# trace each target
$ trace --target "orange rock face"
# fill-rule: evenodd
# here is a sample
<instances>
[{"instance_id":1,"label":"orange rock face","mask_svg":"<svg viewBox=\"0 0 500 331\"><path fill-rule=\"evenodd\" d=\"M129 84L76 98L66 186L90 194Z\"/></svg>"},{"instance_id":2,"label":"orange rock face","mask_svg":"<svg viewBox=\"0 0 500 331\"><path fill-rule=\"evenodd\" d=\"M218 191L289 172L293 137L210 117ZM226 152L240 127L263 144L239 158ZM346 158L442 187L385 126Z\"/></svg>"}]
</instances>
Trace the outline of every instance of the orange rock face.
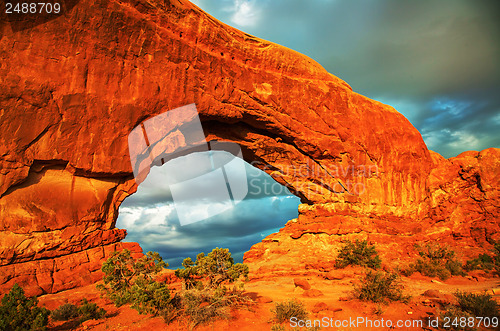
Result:
<instances>
[{"instance_id":1,"label":"orange rock face","mask_svg":"<svg viewBox=\"0 0 500 331\"><path fill-rule=\"evenodd\" d=\"M299 206L299 217L288 222L284 228L255 245L245 255L245 260L255 272L255 278L276 276L280 274L287 275L319 274L326 278L330 278L337 252L345 240L366 239L376 245L385 266L403 266L416 257L414 245L428 242L448 245L457 252L458 258L463 261L474 257L491 249L491 243L500 239L499 223L500 215L499 203L500 199L500 150L491 148L480 152L466 152L447 160L438 154L431 152L435 165L428 177L426 184L428 195L420 205L425 212L424 216L409 214L397 215L393 212L381 212L375 207L372 212L363 211L355 204L343 204L331 203Z\"/></svg>"},{"instance_id":2,"label":"orange rock face","mask_svg":"<svg viewBox=\"0 0 500 331\"><path fill-rule=\"evenodd\" d=\"M331 244L342 234L369 234L371 239L386 243L389 250L399 243L448 237L451 242L464 242L474 250L498 234L498 201L499 149L465 153L448 161L428 151L418 131L395 109L353 92L348 85L305 56L226 26L185 1L97 1L81 0L64 15L20 32L2 16L0 31L0 233L0 293L16 282L31 285L29 293L49 293L95 281L95 271L109 251L121 248L116 243L125 237L125 232L114 227L120 203L136 190L129 158L127 137L131 130L146 119L179 106L196 103L207 139L233 141L241 146L245 159L264 170L310 205L301 207L299 219L288 223L284 230L254 247L245 257L250 262L272 261L262 268L278 268L282 257L308 259L307 241ZM60 285L62 278L71 278L75 281ZM313 260L308 268L319 267Z\"/></svg>"}]
</instances>

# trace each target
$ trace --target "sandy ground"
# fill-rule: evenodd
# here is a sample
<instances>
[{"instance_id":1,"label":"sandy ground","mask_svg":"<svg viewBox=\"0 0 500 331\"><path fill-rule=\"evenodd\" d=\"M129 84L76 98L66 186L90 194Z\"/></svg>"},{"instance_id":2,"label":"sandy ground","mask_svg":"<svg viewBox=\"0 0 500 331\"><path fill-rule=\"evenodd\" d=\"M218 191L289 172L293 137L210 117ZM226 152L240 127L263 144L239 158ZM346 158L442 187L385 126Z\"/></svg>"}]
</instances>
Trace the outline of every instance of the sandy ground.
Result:
<instances>
[{"instance_id":1,"label":"sandy ground","mask_svg":"<svg viewBox=\"0 0 500 331\"><path fill-rule=\"evenodd\" d=\"M197 326L194 330L246 330L250 331L263 330L270 330L273 323L271 310L277 302L295 298L303 302L310 313L308 319L315 320L328 321L330 327L323 327L322 330L434 330L427 327L429 318L445 307L448 302L453 302L453 293L458 290L476 292L488 291L500 303L500 278L468 277L453 277L444 282L417 274L407 278L402 278L406 294L412 296L408 303L393 302L387 305L361 301L352 297L353 285L361 279L362 270L350 268L342 279L328 280L318 276L284 277L269 279L255 279L246 283L245 290L255 301L249 307L232 311L232 318L213 322L212 324ZM169 325L165 324L162 318L139 314L128 306L117 308L108 300L101 297L95 285L39 297L41 305L53 310L65 302L77 303L84 297L107 310L106 318L99 320L90 320L77 327L70 322L51 322L49 330L188 330L192 328L188 321L177 320ZM318 297L307 297L308 292L293 284L296 278L306 280L312 288L321 292ZM415 323L413 327L387 327L388 319L395 325L400 320L410 324L412 320L422 320L424 328ZM438 297L429 297L422 294L428 290L439 290ZM348 321L357 319L361 322L356 326ZM296 328L283 324L287 330L298 330ZM175 283L170 286L178 289L181 284ZM377 322L382 323L384 327L375 327ZM372 322L372 329L367 319ZM338 324L344 322L344 327Z\"/></svg>"}]
</instances>

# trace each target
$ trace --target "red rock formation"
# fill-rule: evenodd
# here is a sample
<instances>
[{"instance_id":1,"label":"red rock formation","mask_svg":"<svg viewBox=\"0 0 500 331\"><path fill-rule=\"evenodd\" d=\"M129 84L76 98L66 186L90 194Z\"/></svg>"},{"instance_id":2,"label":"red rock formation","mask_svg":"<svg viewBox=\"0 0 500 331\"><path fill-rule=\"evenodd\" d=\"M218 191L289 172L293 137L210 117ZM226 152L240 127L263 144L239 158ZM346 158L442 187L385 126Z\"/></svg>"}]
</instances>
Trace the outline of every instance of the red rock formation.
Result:
<instances>
[{"instance_id":1,"label":"red rock formation","mask_svg":"<svg viewBox=\"0 0 500 331\"><path fill-rule=\"evenodd\" d=\"M131 1L102 0L96 1L82 0L62 16L20 31L2 17L0 31L0 272L0 293L16 282L32 284L33 293L48 293L95 280L84 269L92 273L106 255L97 252L113 250L126 233L114 227L120 202L136 189L129 160L127 138L130 131L145 119L185 104L196 103L208 139L229 140L241 145L246 160L254 162L313 206L303 207L298 222L290 222L282 233L295 243L281 252L291 255L301 246L295 242L313 236L317 240L330 233L366 232L369 226L381 241L387 233L394 236L438 229L444 225L424 227L441 219L468 240L468 230L481 232L480 243L499 228L494 216L498 214L498 176L486 169L492 165L498 175L498 150L490 150L446 160L429 153L418 131L394 109L353 92L346 83L327 72L316 62L296 52L254 37L222 24L186 1L135 0ZM57 272L76 280L62 288L50 274ZM473 217L464 223L457 222L461 215ZM246 258L261 254L253 249ZM462 204L458 212L454 211L454 204ZM344 190L339 181L350 193L336 193ZM469 193L479 200L470 201ZM53 267L58 259L65 262Z\"/></svg>"},{"instance_id":2,"label":"red rock formation","mask_svg":"<svg viewBox=\"0 0 500 331\"><path fill-rule=\"evenodd\" d=\"M354 204L338 204L332 203L300 206L298 219L289 221L284 228L255 245L245 255L245 262L249 264L254 271L254 277L266 277L289 274L319 273L323 275L333 268L338 249L346 239L367 239L371 242L375 243L385 265L393 266L404 265L416 257L414 245L429 242L436 242L451 246L458 254L458 258L462 260L475 257L491 248L491 242L500 239L499 223L500 215L500 149L491 148L480 152L465 152L456 157L447 160L438 154L430 152L436 164L428 177L427 187L428 195L420 207L428 213L423 218L411 214L399 216L388 213L380 213L375 208L373 212L360 212L359 207Z\"/></svg>"}]
</instances>

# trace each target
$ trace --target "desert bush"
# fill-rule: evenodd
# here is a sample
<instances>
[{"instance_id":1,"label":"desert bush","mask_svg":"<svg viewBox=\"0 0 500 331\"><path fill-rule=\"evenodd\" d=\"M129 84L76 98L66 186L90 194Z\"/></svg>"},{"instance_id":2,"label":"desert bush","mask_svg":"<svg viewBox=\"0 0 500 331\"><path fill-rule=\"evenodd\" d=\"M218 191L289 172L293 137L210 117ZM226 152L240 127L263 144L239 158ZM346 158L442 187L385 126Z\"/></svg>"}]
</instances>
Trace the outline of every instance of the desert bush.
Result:
<instances>
[{"instance_id":1,"label":"desert bush","mask_svg":"<svg viewBox=\"0 0 500 331\"><path fill-rule=\"evenodd\" d=\"M205 290L191 289L182 293L182 302L185 314L189 316L194 325L202 324L217 319L226 319L230 317L228 308L231 306L231 303L226 301L223 294L217 295L219 294L209 293Z\"/></svg>"},{"instance_id":2,"label":"desert bush","mask_svg":"<svg viewBox=\"0 0 500 331\"><path fill-rule=\"evenodd\" d=\"M500 241L497 241L494 245L493 250L492 250L494 254L493 257L493 263L495 267L495 270L498 275L500 275Z\"/></svg>"},{"instance_id":3,"label":"desert bush","mask_svg":"<svg viewBox=\"0 0 500 331\"><path fill-rule=\"evenodd\" d=\"M180 316L185 316L189 318L194 326L219 318L228 318L231 307L245 303L250 300L243 294L242 286L234 286L230 289L224 285L233 283L241 277L248 275L248 266L239 263L235 264L228 249L217 248L205 256L204 252L197 256L196 263L189 259L184 260L182 269L176 269L176 275L184 280L184 289L179 292L172 298L166 284L155 281L153 277L167 265L161 258L158 253L148 252L146 256L134 261L128 250L113 254L103 265L101 269L104 273L104 285L98 286L118 306L128 303L140 313L147 313L161 316L167 324Z\"/></svg>"},{"instance_id":4,"label":"desert bush","mask_svg":"<svg viewBox=\"0 0 500 331\"><path fill-rule=\"evenodd\" d=\"M203 253L198 254L195 263L189 257L182 262L183 269L177 269L175 273L177 277L182 278L187 289L195 287L217 288L224 283L232 283L241 277L247 277L249 271L247 265L240 263L235 263L228 249L216 248L206 255ZM202 279L206 280L206 284L203 284Z\"/></svg>"},{"instance_id":5,"label":"desert bush","mask_svg":"<svg viewBox=\"0 0 500 331\"><path fill-rule=\"evenodd\" d=\"M68 303L61 305L60 307L50 313L53 320L58 321L67 321L75 318L79 316L78 306Z\"/></svg>"},{"instance_id":6,"label":"desert bush","mask_svg":"<svg viewBox=\"0 0 500 331\"><path fill-rule=\"evenodd\" d=\"M188 316L191 320L194 326L208 322L215 319L229 318L231 307L246 305L251 300L243 294L243 283L234 283L242 277L246 278L249 272L247 264L235 263L228 249L216 248L206 255L203 253L198 254L195 263L189 257L182 262L183 269L180 268L175 271L176 276L184 280L184 290L179 293L179 302L178 307L182 310L182 314ZM227 284L237 284L229 289ZM166 312L168 320L170 312Z\"/></svg>"},{"instance_id":7,"label":"desert bush","mask_svg":"<svg viewBox=\"0 0 500 331\"><path fill-rule=\"evenodd\" d=\"M235 287L229 289L225 286L221 286L216 289L204 287L200 289L196 288L181 291L180 296L180 305L183 314L189 317L194 326L212 321L216 319L226 319L230 317L230 308L247 304L250 300L248 297L244 296L243 291Z\"/></svg>"},{"instance_id":8,"label":"desert bush","mask_svg":"<svg viewBox=\"0 0 500 331\"><path fill-rule=\"evenodd\" d=\"M188 258L184 259L182 263L183 269L179 268L175 271L175 275L183 280L186 289L198 287L199 288L203 286L203 285L200 279L201 277L199 274L199 269L195 263L189 256ZM202 258L200 254L197 255ZM197 259L198 261L198 256Z\"/></svg>"},{"instance_id":9,"label":"desert bush","mask_svg":"<svg viewBox=\"0 0 500 331\"><path fill-rule=\"evenodd\" d=\"M479 270L490 271L494 269L495 267L493 258L490 255L486 254L481 254L476 258L469 260L467 260L464 269L468 271L475 270Z\"/></svg>"},{"instance_id":10,"label":"desert bush","mask_svg":"<svg viewBox=\"0 0 500 331\"><path fill-rule=\"evenodd\" d=\"M461 310L470 314L474 316L489 317L500 317L499 310L499 306L497 302L493 299L491 295L486 293L482 294L477 294L457 291L454 295L457 298L458 306Z\"/></svg>"},{"instance_id":11,"label":"desert bush","mask_svg":"<svg viewBox=\"0 0 500 331\"><path fill-rule=\"evenodd\" d=\"M45 330L48 323L48 318L50 311L42 307L38 307L38 301L36 297L28 298L25 296L24 291L18 284L14 284L9 293L2 298L0 308L0 330L13 330L17 331L26 330Z\"/></svg>"},{"instance_id":12,"label":"desert bush","mask_svg":"<svg viewBox=\"0 0 500 331\"><path fill-rule=\"evenodd\" d=\"M404 275L408 276L417 271L426 276L433 277L437 277L444 281L453 275L465 275L461 263L456 259L454 251L447 247L436 244L428 244L424 247L417 245L415 246L420 257L415 262L410 264L409 267L402 272Z\"/></svg>"},{"instance_id":13,"label":"desert bush","mask_svg":"<svg viewBox=\"0 0 500 331\"><path fill-rule=\"evenodd\" d=\"M271 311L274 316L274 320L278 323L288 322L292 317L296 317L299 320L304 320L308 317L308 313L303 303L294 299L292 299L285 302L281 302L275 303L275 307Z\"/></svg>"},{"instance_id":14,"label":"desert bush","mask_svg":"<svg viewBox=\"0 0 500 331\"><path fill-rule=\"evenodd\" d=\"M496 301L488 294L477 294L459 291L454 294L457 300L457 305L449 305L444 312L439 313L440 328L454 330L476 330L476 326L481 321L475 318L477 317L488 318L499 317L499 307ZM489 324L494 321L489 321Z\"/></svg>"},{"instance_id":15,"label":"desert bush","mask_svg":"<svg viewBox=\"0 0 500 331\"><path fill-rule=\"evenodd\" d=\"M131 302L133 308L142 314L148 313L153 314L157 314L168 306L170 302L170 292L167 285L154 280L154 276L164 268L168 266L156 252L149 252L142 257L136 260L132 258L129 250L126 249L119 252L115 252L103 265L101 269L104 273L103 284L98 285L99 289L106 293L109 298L114 302L117 307Z\"/></svg>"},{"instance_id":16,"label":"desert bush","mask_svg":"<svg viewBox=\"0 0 500 331\"><path fill-rule=\"evenodd\" d=\"M360 299L375 302L400 301L407 302L408 297L403 294L403 287L399 280L399 276L395 273L376 272L369 270L366 274L360 285L355 286L354 293Z\"/></svg>"},{"instance_id":17,"label":"desert bush","mask_svg":"<svg viewBox=\"0 0 500 331\"><path fill-rule=\"evenodd\" d=\"M83 300L80 306L75 305L67 303L62 305L51 313L52 319L56 321L65 321L72 320L78 318L78 323L82 323L85 321L93 319L99 319L104 317L106 313L104 309L97 306L97 304L88 302L87 299L83 299Z\"/></svg>"},{"instance_id":18,"label":"desert bush","mask_svg":"<svg viewBox=\"0 0 500 331\"><path fill-rule=\"evenodd\" d=\"M498 273L500 273L500 241L493 243L493 247L492 251L493 255L483 254L479 255L477 258L467 261L464 267L467 271L474 270L483 270L488 272L494 269Z\"/></svg>"},{"instance_id":19,"label":"desert bush","mask_svg":"<svg viewBox=\"0 0 500 331\"><path fill-rule=\"evenodd\" d=\"M460 321L469 321L469 318L473 318L475 323L475 317L469 313L465 312L456 306L453 305L449 305L444 312L440 312L438 315L439 327L440 329L449 330L473 330L477 329L473 326L468 326L467 323L462 323L462 326L460 326Z\"/></svg>"},{"instance_id":20,"label":"desert bush","mask_svg":"<svg viewBox=\"0 0 500 331\"><path fill-rule=\"evenodd\" d=\"M152 314L156 315L161 310L169 306L170 300L170 292L167 285L153 280L140 277L130 289L131 295L132 308L137 310L140 314Z\"/></svg>"},{"instance_id":21,"label":"desert bush","mask_svg":"<svg viewBox=\"0 0 500 331\"><path fill-rule=\"evenodd\" d=\"M375 269L379 268L381 264L381 260L376 250L374 245L369 245L366 240L361 241L357 240L355 242L347 241L341 249L335 261L335 267L339 268L343 268L349 265L356 265L363 266Z\"/></svg>"},{"instance_id":22,"label":"desert bush","mask_svg":"<svg viewBox=\"0 0 500 331\"><path fill-rule=\"evenodd\" d=\"M163 319L166 324L170 324L176 318L180 315L180 311L178 308L171 304L170 304L165 307L159 312L159 316L163 318Z\"/></svg>"},{"instance_id":23,"label":"desert bush","mask_svg":"<svg viewBox=\"0 0 500 331\"><path fill-rule=\"evenodd\" d=\"M90 303L86 300L88 299L83 299L83 301L79 307L78 308L78 316L80 316L79 321L81 323L88 320L95 319L100 319L104 317L107 311L102 308L98 307L98 305L94 303Z\"/></svg>"}]
</instances>

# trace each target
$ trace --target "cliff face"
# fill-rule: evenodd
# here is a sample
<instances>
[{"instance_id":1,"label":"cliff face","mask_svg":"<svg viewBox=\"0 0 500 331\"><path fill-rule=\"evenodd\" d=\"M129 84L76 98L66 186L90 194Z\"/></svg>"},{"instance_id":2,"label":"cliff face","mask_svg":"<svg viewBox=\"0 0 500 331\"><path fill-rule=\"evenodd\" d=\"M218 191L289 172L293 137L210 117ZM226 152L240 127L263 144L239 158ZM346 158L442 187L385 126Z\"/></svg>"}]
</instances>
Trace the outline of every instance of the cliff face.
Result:
<instances>
[{"instance_id":1,"label":"cliff face","mask_svg":"<svg viewBox=\"0 0 500 331\"><path fill-rule=\"evenodd\" d=\"M500 149L491 148L480 152L465 152L456 157L447 160L438 154L430 152L435 163L427 179L427 195L420 207L427 212L424 217L411 214L400 215L362 211L356 205L331 203L299 206L299 217L288 222L279 233L272 234L251 248L245 255L245 261L254 270L253 277L260 278L281 275L300 274L318 274L323 275L333 267L337 252L345 240L366 239L375 243L385 265L392 266L403 266L417 257L414 245L428 242L449 245L457 252L457 257L461 260L476 257L492 248L490 243L499 239L500 195Z\"/></svg>"},{"instance_id":2,"label":"cliff face","mask_svg":"<svg viewBox=\"0 0 500 331\"><path fill-rule=\"evenodd\" d=\"M403 228L408 235L423 231L418 223L434 225L423 232L450 224L450 231L460 230L461 238L475 238L481 245L498 231L498 197L499 151L494 149L466 154L447 161L428 151L418 131L394 109L353 92L346 83L327 72L317 63L301 54L243 33L219 22L186 1L147 1L82 0L70 6L64 15L19 31L2 16L0 38L0 286L2 292L16 282L29 284L29 294L53 292L95 280L99 264L113 249L120 249L126 231L114 228L120 202L136 190L129 158L127 137L131 130L146 119L179 106L196 103L207 138L240 143L245 159L268 172L279 182L286 185L312 207L303 207L298 221L288 223L284 231L293 243L308 234L347 225L337 215L351 215L349 221L365 219L384 231L384 221L398 219L392 230L395 236ZM62 275L79 279L70 285L56 286ZM449 232L437 230L437 236L448 236ZM259 256L254 247L247 257ZM362 227L352 232L370 232Z\"/></svg>"}]
</instances>

